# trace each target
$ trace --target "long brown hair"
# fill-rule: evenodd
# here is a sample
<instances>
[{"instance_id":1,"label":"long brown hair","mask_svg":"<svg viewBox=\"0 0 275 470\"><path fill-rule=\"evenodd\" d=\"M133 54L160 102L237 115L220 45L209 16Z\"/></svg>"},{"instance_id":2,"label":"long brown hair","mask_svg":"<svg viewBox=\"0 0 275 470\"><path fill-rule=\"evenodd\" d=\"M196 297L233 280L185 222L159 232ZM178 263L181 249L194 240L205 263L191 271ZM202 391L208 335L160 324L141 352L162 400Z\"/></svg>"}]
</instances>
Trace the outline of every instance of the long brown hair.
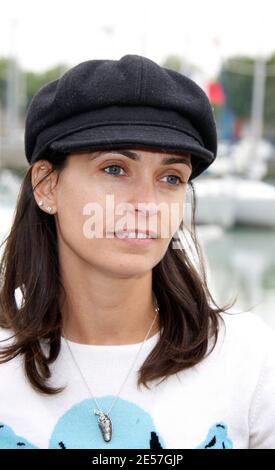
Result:
<instances>
[{"instance_id":1,"label":"long brown hair","mask_svg":"<svg viewBox=\"0 0 275 470\"><path fill-rule=\"evenodd\" d=\"M51 376L49 365L57 359L61 346L62 319L60 305L60 292L65 292L60 278L58 256L56 227L54 218L39 208L33 194L31 175L32 165L25 174L19 193L13 222L9 234L2 243L6 243L0 265L0 327L12 330L13 335L7 339L16 338L13 343L2 348L0 352L0 363L6 362L19 355L24 356L24 368L27 378L34 389L42 393L51 395L62 392L65 387L55 388L48 385L47 381ZM214 300L207 286L206 271L202 251L197 238L195 222L196 208L196 198L193 183L190 179L188 183L192 198L191 231L182 222L180 229L186 228L191 236L199 265L198 270L183 245L173 250L173 238L163 258L153 269L153 289L158 300L160 310L159 315L160 326L162 333L158 342L146 359L139 371L138 385L143 384L148 388L147 381L164 378L196 364L201 361L207 352L209 341L209 323L215 340L209 354L216 344L219 327L218 317L235 303L235 298L230 305L219 307ZM58 175L66 165L68 154L44 157L53 164L50 172L57 170ZM15 296L15 290L20 288L23 302L19 306ZM48 355L43 350L41 340L48 345Z\"/></svg>"}]
</instances>

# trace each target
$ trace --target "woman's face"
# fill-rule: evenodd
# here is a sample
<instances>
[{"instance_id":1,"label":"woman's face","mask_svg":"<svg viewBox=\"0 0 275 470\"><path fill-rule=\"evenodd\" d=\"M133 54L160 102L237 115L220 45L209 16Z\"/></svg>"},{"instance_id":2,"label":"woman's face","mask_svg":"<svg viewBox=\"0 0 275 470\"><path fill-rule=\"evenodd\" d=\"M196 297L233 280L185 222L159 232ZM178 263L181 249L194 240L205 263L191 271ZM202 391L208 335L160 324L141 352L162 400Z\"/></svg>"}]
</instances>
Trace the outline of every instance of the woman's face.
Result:
<instances>
[{"instance_id":1,"label":"woman's face","mask_svg":"<svg viewBox=\"0 0 275 470\"><path fill-rule=\"evenodd\" d=\"M59 247L77 257L92 267L116 276L138 275L152 269L163 257L173 236L177 230L182 220L188 180L191 174L191 158L189 154L130 148L118 150L88 151L70 154L66 166L59 175L57 183L50 195L40 194L38 201L43 198L45 206L51 205L56 223ZM140 238L149 230L150 238ZM41 160L34 165L41 166ZM43 160L44 165L50 163Z\"/></svg>"}]
</instances>

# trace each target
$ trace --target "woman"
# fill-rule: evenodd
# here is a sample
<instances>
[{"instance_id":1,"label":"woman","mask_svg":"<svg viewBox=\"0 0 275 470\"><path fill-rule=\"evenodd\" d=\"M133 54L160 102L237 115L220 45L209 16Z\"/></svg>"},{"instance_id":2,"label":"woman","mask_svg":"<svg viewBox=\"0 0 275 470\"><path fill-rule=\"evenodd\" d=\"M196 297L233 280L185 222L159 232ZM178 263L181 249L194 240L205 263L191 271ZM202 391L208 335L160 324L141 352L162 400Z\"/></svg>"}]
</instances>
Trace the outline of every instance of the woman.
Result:
<instances>
[{"instance_id":1,"label":"woman","mask_svg":"<svg viewBox=\"0 0 275 470\"><path fill-rule=\"evenodd\" d=\"M260 318L251 313L233 314L228 312L229 306L218 308L208 289L201 252L196 238L193 211L191 237L196 248L195 257L187 238L188 230L184 215L188 189L193 190L192 180L206 169L216 158L217 144L216 129L211 107L205 94L193 81L142 56L127 55L118 60L87 61L67 71L60 79L49 83L37 92L28 109L25 133L26 156L30 166L25 176L18 200L15 218L7 242L1 264L1 344L0 448L221 448L275 448L275 358L274 333Z\"/></svg>"}]
</instances>

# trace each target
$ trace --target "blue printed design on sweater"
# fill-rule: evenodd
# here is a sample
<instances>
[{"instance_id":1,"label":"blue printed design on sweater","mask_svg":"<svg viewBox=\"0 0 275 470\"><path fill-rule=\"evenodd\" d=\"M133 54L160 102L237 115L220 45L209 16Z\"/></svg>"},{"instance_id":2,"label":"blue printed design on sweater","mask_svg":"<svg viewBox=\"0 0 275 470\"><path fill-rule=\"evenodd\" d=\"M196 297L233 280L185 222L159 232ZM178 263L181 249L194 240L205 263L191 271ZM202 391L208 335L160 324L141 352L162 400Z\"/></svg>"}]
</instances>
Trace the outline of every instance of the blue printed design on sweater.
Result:
<instances>
[{"instance_id":1,"label":"blue printed design on sweater","mask_svg":"<svg viewBox=\"0 0 275 470\"><path fill-rule=\"evenodd\" d=\"M222 422L216 424L211 427L205 440L202 444L197 447L200 449L206 449L208 448L213 449L228 449L233 448L233 446L232 442L227 436L227 426L223 423Z\"/></svg>"},{"instance_id":2,"label":"blue printed design on sweater","mask_svg":"<svg viewBox=\"0 0 275 470\"><path fill-rule=\"evenodd\" d=\"M75 405L66 412L58 421L54 429L50 439L49 448L67 448L71 449L76 448L95 448L99 449L104 448L143 448L147 449L154 448L164 448L165 444L162 438L158 434L151 416L147 412L137 405L123 399L119 399L112 410L111 417L113 428L113 435L110 442L104 441L98 426L98 419L94 414L95 404L93 400L87 399ZM102 410L108 410L112 404L115 396L99 397L98 401Z\"/></svg>"},{"instance_id":3,"label":"blue printed design on sweater","mask_svg":"<svg viewBox=\"0 0 275 470\"><path fill-rule=\"evenodd\" d=\"M167 448L164 440L156 428L150 414L139 406L126 400L119 398L111 412L111 416L113 428L113 435L110 442L105 442L98 426L97 418L94 414L95 402L90 399L84 400L72 406L57 422L50 437L48 449L92 449L115 448L128 449L126 448L151 449L158 449ZM227 436L227 426L223 423L216 423L211 427L205 440L196 448L214 448L218 449L233 448L232 442ZM18 435L7 425L0 422L0 449L34 449L39 448L23 437ZM101 409L108 410L113 402L114 396L97 397Z\"/></svg>"},{"instance_id":4,"label":"blue printed design on sweater","mask_svg":"<svg viewBox=\"0 0 275 470\"><path fill-rule=\"evenodd\" d=\"M26 439L23 437L15 434L13 430L8 426L3 423L0 422L0 449L36 449L37 447L35 446Z\"/></svg>"}]
</instances>

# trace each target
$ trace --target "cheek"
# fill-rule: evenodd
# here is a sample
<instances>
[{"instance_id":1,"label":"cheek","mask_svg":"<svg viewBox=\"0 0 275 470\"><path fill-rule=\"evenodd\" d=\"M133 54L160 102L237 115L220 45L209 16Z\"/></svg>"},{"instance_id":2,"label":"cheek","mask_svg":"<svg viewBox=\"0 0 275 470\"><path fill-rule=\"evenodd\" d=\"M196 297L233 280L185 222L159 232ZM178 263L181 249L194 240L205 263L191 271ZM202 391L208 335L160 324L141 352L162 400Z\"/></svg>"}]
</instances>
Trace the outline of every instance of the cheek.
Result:
<instances>
[{"instance_id":1,"label":"cheek","mask_svg":"<svg viewBox=\"0 0 275 470\"><path fill-rule=\"evenodd\" d=\"M102 207L104 212L105 202L105 193L99 185L87 184L88 181L79 179L77 183L70 184L70 182L66 182L59 190L57 196L57 207L56 222L58 232L67 243L73 245L77 246L80 248L90 242L85 233L85 222L90 218L92 213L99 213L91 210L91 206L98 208Z\"/></svg>"},{"instance_id":2,"label":"cheek","mask_svg":"<svg viewBox=\"0 0 275 470\"><path fill-rule=\"evenodd\" d=\"M158 227L162 237L164 237L169 245L169 239L171 239L180 226L183 219L184 219L185 207L185 203L183 198L176 197L168 201L167 200L160 204L160 209L158 212Z\"/></svg>"},{"instance_id":3,"label":"cheek","mask_svg":"<svg viewBox=\"0 0 275 470\"><path fill-rule=\"evenodd\" d=\"M178 229L182 222L184 218L185 209L185 205L184 201L179 201L179 202L171 207L170 218L170 233L172 237Z\"/></svg>"}]
</instances>

